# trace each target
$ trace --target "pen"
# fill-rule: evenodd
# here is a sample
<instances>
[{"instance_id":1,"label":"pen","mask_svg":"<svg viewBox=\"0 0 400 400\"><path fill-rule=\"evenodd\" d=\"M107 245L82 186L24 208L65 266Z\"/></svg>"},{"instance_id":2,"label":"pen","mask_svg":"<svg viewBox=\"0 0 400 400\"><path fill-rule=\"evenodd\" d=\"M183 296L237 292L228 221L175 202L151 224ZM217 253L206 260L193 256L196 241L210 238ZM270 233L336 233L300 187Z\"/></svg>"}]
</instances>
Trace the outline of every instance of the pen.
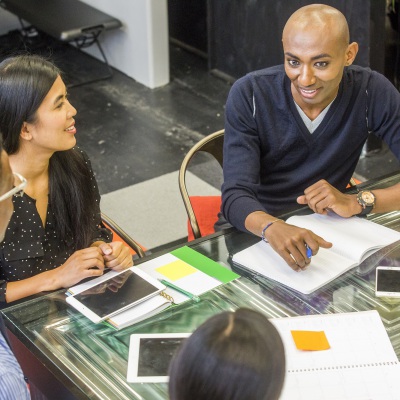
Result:
<instances>
[{"instance_id":1,"label":"pen","mask_svg":"<svg viewBox=\"0 0 400 400\"><path fill-rule=\"evenodd\" d=\"M311 258L312 256L312 251L310 247L306 244L305 243L306 248L306 252L307 258Z\"/></svg>"},{"instance_id":2,"label":"pen","mask_svg":"<svg viewBox=\"0 0 400 400\"><path fill-rule=\"evenodd\" d=\"M196 302L199 302L200 300L201 299L197 296L177 286L170 282L163 279L159 279L160 282L166 286L176 290L181 293L185 295L191 299Z\"/></svg>"}]
</instances>

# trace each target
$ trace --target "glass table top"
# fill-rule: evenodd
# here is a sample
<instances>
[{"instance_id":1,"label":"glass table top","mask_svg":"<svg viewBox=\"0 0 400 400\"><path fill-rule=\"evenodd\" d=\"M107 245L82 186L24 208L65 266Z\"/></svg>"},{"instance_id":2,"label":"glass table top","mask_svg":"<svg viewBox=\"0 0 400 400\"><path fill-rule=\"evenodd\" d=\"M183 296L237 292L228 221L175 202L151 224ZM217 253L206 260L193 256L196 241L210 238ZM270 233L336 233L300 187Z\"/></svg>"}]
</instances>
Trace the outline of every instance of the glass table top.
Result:
<instances>
[{"instance_id":1,"label":"glass table top","mask_svg":"<svg viewBox=\"0 0 400 400\"><path fill-rule=\"evenodd\" d=\"M166 310L152 318L118 331L102 324L94 324L74 309L66 304L64 290L59 291L14 305L2 311L7 327L40 359L50 366L54 373L67 379L73 387L73 394L79 399L167 399L167 384L131 384L126 381L128 355L130 335L134 333L191 332L209 317L223 310L233 310L239 307L247 307L255 309L270 317L276 318L299 315L361 311L374 309L379 312L397 355L400 359L400 299L376 298L374 291L376 265L400 265L400 241L377 252L357 267L311 295L304 296L270 280L246 274L231 262L232 255L260 239L232 229L192 242L191 247L243 276L239 279L217 288L201 296L201 301L197 303L190 301ZM371 215L370 219L400 232L400 211L381 215Z\"/></svg>"}]
</instances>

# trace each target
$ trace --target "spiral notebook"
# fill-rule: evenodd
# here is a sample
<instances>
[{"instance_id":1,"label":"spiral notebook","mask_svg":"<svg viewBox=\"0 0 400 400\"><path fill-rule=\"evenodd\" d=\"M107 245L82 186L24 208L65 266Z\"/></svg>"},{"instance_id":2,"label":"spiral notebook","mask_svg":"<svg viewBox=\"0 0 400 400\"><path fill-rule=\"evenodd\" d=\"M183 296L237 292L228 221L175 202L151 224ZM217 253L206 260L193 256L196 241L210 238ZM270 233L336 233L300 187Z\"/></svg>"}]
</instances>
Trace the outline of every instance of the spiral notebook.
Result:
<instances>
[{"instance_id":1,"label":"spiral notebook","mask_svg":"<svg viewBox=\"0 0 400 400\"><path fill-rule=\"evenodd\" d=\"M378 312L374 310L361 312L306 316L276 319L270 319L281 335L285 347L286 359L286 376L280 400L298 400L302 399L313 400L333 399L342 400L364 400L369 399L384 400L400 400L400 364L385 329ZM292 335L292 330L324 332L330 346L329 350L315 351L304 351L297 348Z\"/></svg>"}]
</instances>

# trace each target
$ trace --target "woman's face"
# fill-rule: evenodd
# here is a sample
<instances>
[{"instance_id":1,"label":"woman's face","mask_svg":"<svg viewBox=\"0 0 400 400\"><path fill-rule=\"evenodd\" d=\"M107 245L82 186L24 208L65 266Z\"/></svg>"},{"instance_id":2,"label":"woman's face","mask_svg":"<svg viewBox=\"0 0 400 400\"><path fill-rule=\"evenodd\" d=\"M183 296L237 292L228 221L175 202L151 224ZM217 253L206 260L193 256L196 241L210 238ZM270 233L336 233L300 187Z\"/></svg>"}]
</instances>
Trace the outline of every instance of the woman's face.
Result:
<instances>
[{"instance_id":1,"label":"woman's face","mask_svg":"<svg viewBox=\"0 0 400 400\"><path fill-rule=\"evenodd\" d=\"M40 148L50 150L51 152L58 151L68 150L75 146L76 142L75 136L76 132L74 117L78 111L68 102L66 88L60 76L58 76L53 85L40 106L36 114L36 121L33 123L25 123L27 136L32 144Z\"/></svg>"}]
</instances>

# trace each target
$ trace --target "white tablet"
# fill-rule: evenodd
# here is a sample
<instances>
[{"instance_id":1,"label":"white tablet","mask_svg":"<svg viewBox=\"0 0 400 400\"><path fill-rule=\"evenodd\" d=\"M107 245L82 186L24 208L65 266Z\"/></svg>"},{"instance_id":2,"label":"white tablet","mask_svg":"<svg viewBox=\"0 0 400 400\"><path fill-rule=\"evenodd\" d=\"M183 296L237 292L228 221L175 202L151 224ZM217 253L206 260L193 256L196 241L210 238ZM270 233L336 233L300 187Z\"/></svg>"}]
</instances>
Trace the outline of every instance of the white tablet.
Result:
<instances>
[{"instance_id":1,"label":"white tablet","mask_svg":"<svg viewBox=\"0 0 400 400\"><path fill-rule=\"evenodd\" d=\"M124 271L92 287L74 295L67 297L66 301L83 314L93 322L98 323L143 301L159 293L166 288L166 287L157 280L142 271L138 269L133 268Z\"/></svg>"},{"instance_id":2,"label":"white tablet","mask_svg":"<svg viewBox=\"0 0 400 400\"><path fill-rule=\"evenodd\" d=\"M191 333L159 333L155 334L131 334L130 339L129 356L128 361L127 382L150 382L154 383L163 382L168 382L168 367L175 353L181 344Z\"/></svg>"},{"instance_id":3,"label":"white tablet","mask_svg":"<svg viewBox=\"0 0 400 400\"><path fill-rule=\"evenodd\" d=\"M377 297L400 297L400 267L392 266L378 266L376 269L376 278L375 293Z\"/></svg>"}]
</instances>

